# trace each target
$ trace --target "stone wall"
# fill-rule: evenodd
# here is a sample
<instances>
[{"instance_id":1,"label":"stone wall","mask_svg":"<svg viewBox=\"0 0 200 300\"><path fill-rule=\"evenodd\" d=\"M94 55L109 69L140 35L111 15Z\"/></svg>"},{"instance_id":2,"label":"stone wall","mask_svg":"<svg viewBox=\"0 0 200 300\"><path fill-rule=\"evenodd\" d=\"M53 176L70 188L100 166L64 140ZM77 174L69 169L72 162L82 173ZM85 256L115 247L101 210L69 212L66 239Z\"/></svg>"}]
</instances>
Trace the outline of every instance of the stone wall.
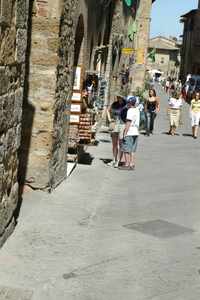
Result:
<instances>
[{"instance_id":1,"label":"stone wall","mask_svg":"<svg viewBox=\"0 0 200 300\"><path fill-rule=\"evenodd\" d=\"M183 16L182 21L183 23L184 21L183 43L181 53L182 58L181 59L181 78L183 82L184 83L188 74L200 74L200 57L199 53L200 49L200 12L199 10L195 10L191 12L190 12Z\"/></svg>"},{"instance_id":2,"label":"stone wall","mask_svg":"<svg viewBox=\"0 0 200 300\"><path fill-rule=\"evenodd\" d=\"M56 90L54 108L53 130L52 141L52 147L50 165L50 184L53 188L58 184L65 178L67 170L67 158L66 160L67 152L68 139L69 125L69 119L67 119L65 113L66 109L66 105L69 106L71 101L72 92L73 76L74 54L75 33L79 15L77 12L78 4L78 0L73 0L69 1L65 1L63 10L61 18L60 31L59 57L59 61L57 67L57 73Z\"/></svg>"},{"instance_id":3,"label":"stone wall","mask_svg":"<svg viewBox=\"0 0 200 300\"><path fill-rule=\"evenodd\" d=\"M28 181L35 187L42 188L46 188L49 183L49 162L51 154L53 126L53 108L55 99L56 77L56 68L58 61L58 57L57 53L59 40L59 23L60 19L57 10L53 10L50 2L46 0L33 0L29 19L30 32L29 41L29 57L27 62L29 66L29 73L27 77L28 84L27 91L27 101L24 102L23 127L23 141L20 154L22 163L20 166L21 178ZM56 4L58 1L54 1Z\"/></svg>"},{"instance_id":4,"label":"stone wall","mask_svg":"<svg viewBox=\"0 0 200 300\"><path fill-rule=\"evenodd\" d=\"M21 157L21 161L20 170L22 182L28 182L33 188L48 189L53 188L61 182L66 176L67 170L66 154L67 150L68 121L65 116L65 109L71 98L72 90L75 36L76 28L79 16L85 8L85 1L69 0L34 0L30 17L30 28L31 26L29 45L29 58L28 62L29 66L27 94L29 100L24 102L23 127L23 141L20 153Z\"/></svg>"},{"instance_id":5,"label":"stone wall","mask_svg":"<svg viewBox=\"0 0 200 300\"><path fill-rule=\"evenodd\" d=\"M132 82L132 86L131 88L134 92L138 87L141 88L144 86L144 82L146 69L147 61L147 56L149 43L150 25L150 19L152 4L152 0L140 0L137 14L136 18L137 24L137 34L135 40L135 48L138 53L142 53L143 51L143 63L136 63L133 69L132 74L133 79Z\"/></svg>"},{"instance_id":6,"label":"stone wall","mask_svg":"<svg viewBox=\"0 0 200 300\"><path fill-rule=\"evenodd\" d=\"M28 5L28 1L22 0L1 0L0 23L0 221L0 246L2 244L12 231L16 221L15 217L18 204L18 193L19 191L17 175L18 177L18 150L20 145L21 133L21 123L24 81L25 71L25 59L27 40L27 27Z\"/></svg>"}]
</instances>

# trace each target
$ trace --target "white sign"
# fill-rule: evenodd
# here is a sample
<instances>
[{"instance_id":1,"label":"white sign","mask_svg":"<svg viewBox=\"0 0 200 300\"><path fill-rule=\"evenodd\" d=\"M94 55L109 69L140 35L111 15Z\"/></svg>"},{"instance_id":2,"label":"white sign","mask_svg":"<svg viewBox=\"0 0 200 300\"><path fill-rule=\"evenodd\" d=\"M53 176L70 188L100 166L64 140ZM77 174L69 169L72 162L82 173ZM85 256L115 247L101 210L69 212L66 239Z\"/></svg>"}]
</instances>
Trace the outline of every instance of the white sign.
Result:
<instances>
[{"instance_id":1,"label":"white sign","mask_svg":"<svg viewBox=\"0 0 200 300\"><path fill-rule=\"evenodd\" d=\"M71 112L79 112L77 113L81 112L81 105L79 104L71 104Z\"/></svg>"},{"instance_id":2,"label":"white sign","mask_svg":"<svg viewBox=\"0 0 200 300\"><path fill-rule=\"evenodd\" d=\"M71 114L70 117L70 123L74 123L78 124L80 122L80 118L79 115L77 115Z\"/></svg>"},{"instance_id":3,"label":"white sign","mask_svg":"<svg viewBox=\"0 0 200 300\"><path fill-rule=\"evenodd\" d=\"M75 71L74 82L73 90L80 90L81 86L81 67L79 66L77 66Z\"/></svg>"},{"instance_id":4,"label":"white sign","mask_svg":"<svg viewBox=\"0 0 200 300\"><path fill-rule=\"evenodd\" d=\"M74 92L72 96L72 101L81 101L81 93L78 93Z\"/></svg>"}]
</instances>

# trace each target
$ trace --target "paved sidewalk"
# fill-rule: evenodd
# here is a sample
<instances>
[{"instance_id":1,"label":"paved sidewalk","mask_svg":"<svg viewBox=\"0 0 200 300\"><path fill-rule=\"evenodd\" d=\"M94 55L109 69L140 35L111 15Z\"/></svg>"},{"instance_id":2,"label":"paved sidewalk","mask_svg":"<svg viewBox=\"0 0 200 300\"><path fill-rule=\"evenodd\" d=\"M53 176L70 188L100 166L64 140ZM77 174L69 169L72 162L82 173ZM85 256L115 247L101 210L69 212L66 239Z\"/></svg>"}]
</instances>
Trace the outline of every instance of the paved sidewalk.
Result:
<instances>
[{"instance_id":1,"label":"paved sidewalk","mask_svg":"<svg viewBox=\"0 0 200 300\"><path fill-rule=\"evenodd\" d=\"M184 108L183 119L187 120L179 131L180 135L173 137L164 134L168 129L168 121L166 113L166 99L163 94L161 112L157 118L155 134L150 137L141 136L137 156L137 167L135 172L121 171L107 167L102 160L111 157L111 145L109 136L105 134L99 135L100 143L98 147L90 147L88 150L94 158L92 165L79 165L68 180L50 195L39 192L25 194L24 200L17 228L0 252L0 300L148 300L196 300L200 298L200 171L200 140L193 140L189 135L191 131L188 118L188 106Z\"/></svg>"}]
</instances>

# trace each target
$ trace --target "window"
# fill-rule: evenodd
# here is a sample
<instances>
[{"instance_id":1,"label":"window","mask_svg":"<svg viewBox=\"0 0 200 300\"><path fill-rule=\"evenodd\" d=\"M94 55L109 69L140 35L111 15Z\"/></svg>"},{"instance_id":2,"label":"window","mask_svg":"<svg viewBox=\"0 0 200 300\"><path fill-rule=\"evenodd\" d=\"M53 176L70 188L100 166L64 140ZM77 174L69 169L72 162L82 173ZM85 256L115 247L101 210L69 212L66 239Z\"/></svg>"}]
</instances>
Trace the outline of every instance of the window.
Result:
<instances>
[{"instance_id":1,"label":"window","mask_svg":"<svg viewBox=\"0 0 200 300\"><path fill-rule=\"evenodd\" d=\"M2 26L6 26L6 27L10 25L12 13L12 0L0 0L0 25Z\"/></svg>"}]
</instances>

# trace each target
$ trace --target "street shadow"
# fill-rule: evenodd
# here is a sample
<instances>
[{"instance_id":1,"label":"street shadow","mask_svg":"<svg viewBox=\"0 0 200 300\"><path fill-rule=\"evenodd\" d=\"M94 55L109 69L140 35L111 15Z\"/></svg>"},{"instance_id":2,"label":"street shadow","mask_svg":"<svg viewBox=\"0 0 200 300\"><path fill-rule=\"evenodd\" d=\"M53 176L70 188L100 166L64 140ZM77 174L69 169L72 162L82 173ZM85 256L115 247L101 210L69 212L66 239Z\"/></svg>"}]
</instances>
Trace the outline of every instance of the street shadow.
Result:
<instances>
[{"instance_id":1,"label":"street shadow","mask_svg":"<svg viewBox=\"0 0 200 300\"><path fill-rule=\"evenodd\" d=\"M102 158L100 158L100 162L101 160L105 165L106 163L106 165L112 161L112 159Z\"/></svg>"},{"instance_id":2,"label":"street shadow","mask_svg":"<svg viewBox=\"0 0 200 300\"><path fill-rule=\"evenodd\" d=\"M142 131L140 131L140 135L146 136L147 135L146 132Z\"/></svg>"},{"instance_id":3,"label":"street shadow","mask_svg":"<svg viewBox=\"0 0 200 300\"><path fill-rule=\"evenodd\" d=\"M163 136L164 135L172 136L169 132L162 132ZM179 133L175 133L174 136L180 136L180 134Z\"/></svg>"},{"instance_id":4,"label":"street shadow","mask_svg":"<svg viewBox=\"0 0 200 300\"><path fill-rule=\"evenodd\" d=\"M27 47L25 63L24 89L22 109L21 137L21 141L18 153L19 164L18 169L18 183L19 181L18 204L14 216L16 220L18 219L22 203L23 198L22 198L24 186L26 182L26 178L28 161L30 149L31 139L32 133L33 123L35 112L35 108L30 104L28 100L29 92L29 86L30 64L31 45L32 35L32 19L33 1L30 1L29 9L28 26L27 39L28 37L27 43Z\"/></svg>"},{"instance_id":5,"label":"street shadow","mask_svg":"<svg viewBox=\"0 0 200 300\"><path fill-rule=\"evenodd\" d=\"M193 137L192 134L184 133L183 132L182 136L187 137Z\"/></svg>"},{"instance_id":6,"label":"street shadow","mask_svg":"<svg viewBox=\"0 0 200 300\"><path fill-rule=\"evenodd\" d=\"M99 133L109 134L110 132L107 130L99 130Z\"/></svg>"},{"instance_id":7,"label":"street shadow","mask_svg":"<svg viewBox=\"0 0 200 300\"><path fill-rule=\"evenodd\" d=\"M106 143L111 143L111 140L107 139L99 139L99 142Z\"/></svg>"},{"instance_id":8,"label":"street shadow","mask_svg":"<svg viewBox=\"0 0 200 300\"><path fill-rule=\"evenodd\" d=\"M92 163L94 159L94 158L90 153L85 151L84 146L83 147L79 147L78 152L78 164L87 165L92 165Z\"/></svg>"}]
</instances>

